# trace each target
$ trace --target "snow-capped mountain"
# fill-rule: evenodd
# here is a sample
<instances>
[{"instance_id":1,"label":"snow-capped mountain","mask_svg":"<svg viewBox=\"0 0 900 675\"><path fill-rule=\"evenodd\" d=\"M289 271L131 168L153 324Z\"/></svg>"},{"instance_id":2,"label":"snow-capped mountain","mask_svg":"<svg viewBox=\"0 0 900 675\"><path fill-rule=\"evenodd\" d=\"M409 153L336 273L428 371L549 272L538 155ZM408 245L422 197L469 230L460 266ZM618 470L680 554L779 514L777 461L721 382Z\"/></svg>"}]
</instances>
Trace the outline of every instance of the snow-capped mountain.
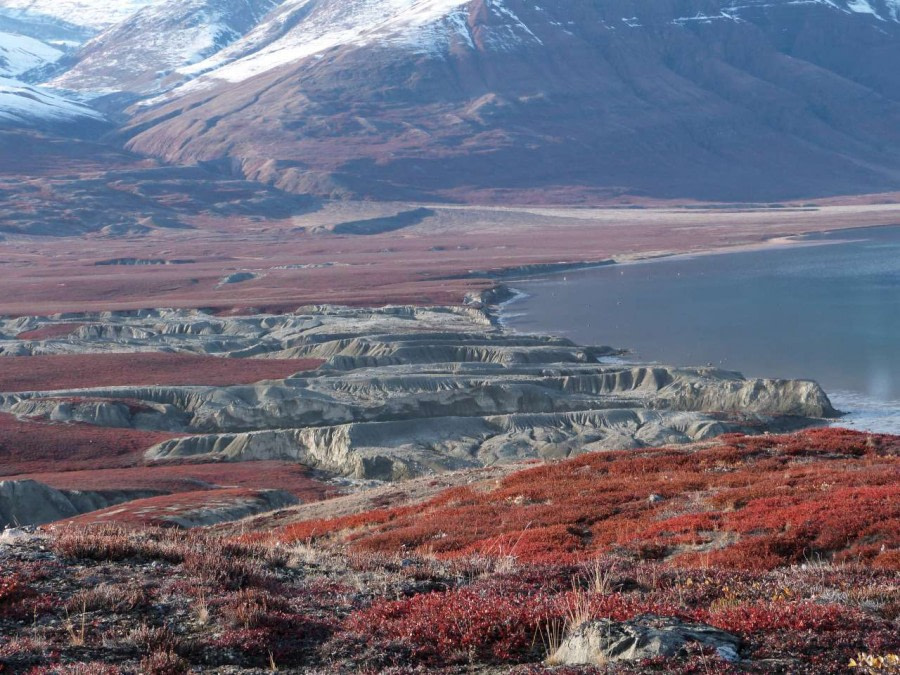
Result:
<instances>
[{"instance_id":1,"label":"snow-capped mountain","mask_svg":"<svg viewBox=\"0 0 900 675\"><path fill-rule=\"evenodd\" d=\"M162 0L0 0L0 9L13 16L42 17L66 23L73 26L85 27L98 31L114 25L126 19L142 8L155 4L159 4Z\"/></svg>"},{"instance_id":2,"label":"snow-capped mountain","mask_svg":"<svg viewBox=\"0 0 900 675\"><path fill-rule=\"evenodd\" d=\"M92 128L105 118L99 112L67 98L59 93L24 81L45 68L51 67L65 56L64 45L56 46L38 39L20 34L0 31L0 128L7 126L24 126L44 128L62 125L70 127L81 124Z\"/></svg>"},{"instance_id":3,"label":"snow-capped mountain","mask_svg":"<svg viewBox=\"0 0 900 675\"><path fill-rule=\"evenodd\" d=\"M252 177L292 190L386 196L470 197L488 190L541 191L570 189L720 199L777 198L807 194L895 189L900 178L900 29L896 0L593 0L536 4L529 0L287 0L233 45L180 72L196 78L133 109L129 148L180 162L223 160Z\"/></svg>"},{"instance_id":4,"label":"snow-capped mountain","mask_svg":"<svg viewBox=\"0 0 900 675\"><path fill-rule=\"evenodd\" d=\"M332 49L365 47L396 49L423 55L440 56L456 48L504 51L532 43L539 47L542 43L536 32L546 28L546 21L565 32L563 24L552 19L553 10L532 6L540 13L532 28L515 12L516 0L486 0L482 3L460 0L283 0L273 12L242 39L201 61L178 69L180 75L238 82L310 57L319 57ZM581 9L567 8L564 12L576 17L590 11L602 16L600 26L607 31L639 29L656 22L668 5L674 7L669 18L673 25L710 24L717 21L740 22L791 5L850 14L864 14L881 21L900 22L900 0L726 0L722 2L651 3L644 0L609 0L605 2L583 3ZM479 10L492 16L490 21L479 22L474 33L470 20ZM678 7L717 7L717 11L677 11ZM197 83L187 86L188 91L205 85ZM473 12L473 4L483 8Z\"/></svg>"},{"instance_id":5,"label":"snow-capped mountain","mask_svg":"<svg viewBox=\"0 0 900 675\"><path fill-rule=\"evenodd\" d=\"M900 169L900 0L571 0L539 3L532 0L125 0L0 0L0 30L45 39L2 22L16 20L86 32L81 42L51 45L66 52L42 84L125 117L119 136L129 149L179 163L207 162L292 191L384 197L471 198L494 192L582 194L638 193L657 196L740 200L897 189Z\"/></svg>"},{"instance_id":6,"label":"snow-capped mountain","mask_svg":"<svg viewBox=\"0 0 900 675\"><path fill-rule=\"evenodd\" d=\"M190 65L218 52L255 26L277 4L276 0L169 0L162 3L146 7L84 44L74 57L73 66L50 82L54 87L76 91L84 98L116 93L149 94L165 90L187 78L174 71Z\"/></svg>"},{"instance_id":7,"label":"snow-capped mountain","mask_svg":"<svg viewBox=\"0 0 900 675\"><path fill-rule=\"evenodd\" d=\"M0 77L18 77L36 68L40 68L57 61L63 56L63 51L44 42L22 35L0 32Z\"/></svg>"},{"instance_id":8,"label":"snow-capped mountain","mask_svg":"<svg viewBox=\"0 0 900 675\"><path fill-rule=\"evenodd\" d=\"M216 78L239 82L272 69L340 47L374 45L429 54L439 54L449 50L457 40L472 46L466 22L466 0L353 0L341 3L312 0L287 0L263 23L231 47L183 71L192 74L212 72Z\"/></svg>"},{"instance_id":9,"label":"snow-capped mountain","mask_svg":"<svg viewBox=\"0 0 900 675\"><path fill-rule=\"evenodd\" d=\"M15 80L0 77L0 125L51 127L59 125L95 125L104 121L103 115L88 107L74 102L40 88L29 86Z\"/></svg>"}]
</instances>

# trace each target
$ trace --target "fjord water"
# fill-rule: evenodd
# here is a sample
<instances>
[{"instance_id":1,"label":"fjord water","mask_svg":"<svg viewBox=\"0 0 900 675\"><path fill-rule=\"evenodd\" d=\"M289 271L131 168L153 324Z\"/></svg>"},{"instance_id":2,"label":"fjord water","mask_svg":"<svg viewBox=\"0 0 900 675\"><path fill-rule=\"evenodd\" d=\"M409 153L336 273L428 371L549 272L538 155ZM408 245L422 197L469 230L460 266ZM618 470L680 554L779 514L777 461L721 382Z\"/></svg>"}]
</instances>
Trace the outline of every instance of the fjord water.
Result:
<instances>
[{"instance_id":1,"label":"fjord water","mask_svg":"<svg viewBox=\"0 0 900 675\"><path fill-rule=\"evenodd\" d=\"M599 268L517 283L521 296L505 307L504 325L517 331L561 334L583 344L608 344L631 349L630 361L693 365L710 364L753 376L815 379L823 385L838 409L851 413L839 423L852 428L900 433L900 227L845 231L805 237L800 243L740 252L675 257Z\"/></svg>"}]
</instances>

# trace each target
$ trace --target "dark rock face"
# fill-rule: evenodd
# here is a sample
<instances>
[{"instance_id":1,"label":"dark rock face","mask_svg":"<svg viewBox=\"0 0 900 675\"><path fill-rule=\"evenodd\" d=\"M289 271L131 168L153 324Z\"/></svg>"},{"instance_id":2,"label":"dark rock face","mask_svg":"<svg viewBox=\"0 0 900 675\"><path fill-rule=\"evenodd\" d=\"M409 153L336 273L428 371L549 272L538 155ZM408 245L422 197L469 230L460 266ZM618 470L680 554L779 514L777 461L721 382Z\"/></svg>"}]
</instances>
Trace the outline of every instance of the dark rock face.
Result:
<instances>
[{"instance_id":1,"label":"dark rock face","mask_svg":"<svg viewBox=\"0 0 900 675\"><path fill-rule=\"evenodd\" d=\"M384 197L471 196L481 190L547 191L563 188L590 195L629 194L722 200L763 200L896 189L900 173L900 27L893 0L877 0L866 14L859 3L726 2L713 0L613 0L536 4L518 0L474 0L449 9L424 25L350 39L318 52L260 66L254 55L273 50L307 25L318 26L335 12L335 0L323 0L292 12L280 32L262 26L231 48L229 73L213 70L194 86L174 91L166 104L132 110L136 117L127 128L130 148L180 162L228 159L248 177L291 191ZM286 20L290 8L284 4L272 14ZM241 74L234 69L246 60L253 66Z\"/></svg>"}]
</instances>

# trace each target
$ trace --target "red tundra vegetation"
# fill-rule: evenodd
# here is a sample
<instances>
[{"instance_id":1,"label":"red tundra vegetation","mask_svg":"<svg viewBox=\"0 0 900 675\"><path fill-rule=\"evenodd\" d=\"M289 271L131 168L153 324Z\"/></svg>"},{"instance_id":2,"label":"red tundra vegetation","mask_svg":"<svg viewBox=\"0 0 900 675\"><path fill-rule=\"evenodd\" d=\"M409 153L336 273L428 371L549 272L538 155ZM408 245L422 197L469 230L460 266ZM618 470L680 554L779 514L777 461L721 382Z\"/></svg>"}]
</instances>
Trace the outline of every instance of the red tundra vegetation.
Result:
<instances>
[{"instance_id":1,"label":"red tundra vegetation","mask_svg":"<svg viewBox=\"0 0 900 675\"><path fill-rule=\"evenodd\" d=\"M422 504L379 510L330 520L299 523L287 527L282 535L287 542L327 537L344 539L353 550L386 553L402 550L446 558L469 555L508 556L534 563L572 562L600 554L621 553L643 560L666 560L696 568L766 570L785 565L823 559L839 562L864 562L878 568L900 570L900 438L838 429L818 429L791 436L724 436L705 448L668 448L593 454L512 474L494 484L453 488Z\"/></svg>"},{"instance_id":2,"label":"red tundra vegetation","mask_svg":"<svg viewBox=\"0 0 900 675\"><path fill-rule=\"evenodd\" d=\"M177 436L172 433L101 427L84 424L54 424L35 421L22 421L11 415L0 413L0 477L51 470L55 472L133 466L143 462L143 452L154 445Z\"/></svg>"},{"instance_id":3,"label":"red tundra vegetation","mask_svg":"<svg viewBox=\"0 0 900 675\"><path fill-rule=\"evenodd\" d=\"M156 229L151 237L116 239L49 237L2 243L5 274L0 274L0 314L21 315L159 307L201 307L227 311L237 307L265 311L292 311L303 305L327 303L366 306L390 304L461 304L467 294L493 286L489 273L470 276L472 270L500 270L532 264L590 261L672 252L693 252L761 242L797 233L896 224L897 215L891 205L822 205L815 208L682 209L672 204L644 203L648 208L582 209L439 208L435 222L371 236L340 235L318 231L318 227L389 214L375 204L342 204L303 216L259 222L248 216L199 216L189 219L190 229ZM181 260L183 264L152 266L96 266L100 262L118 257L158 258L162 249L170 261ZM243 269L250 260L261 277L250 282L220 286L223 275Z\"/></svg>"},{"instance_id":4,"label":"red tundra vegetation","mask_svg":"<svg viewBox=\"0 0 900 675\"><path fill-rule=\"evenodd\" d=\"M71 335L86 324L78 323L61 323L59 324L48 324L36 329L19 333L15 338L23 340L46 340L64 337Z\"/></svg>"},{"instance_id":5,"label":"red tundra vegetation","mask_svg":"<svg viewBox=\"0 0 900 675\"><path fill-rule=\"evenodd\" d=\"M3 367L0 371L0 392L30 391L48 391L62 389L129 385L133 386L168 385L226 386L252 383L270 379L283 379L299 372L313 370L323 363L319 359L240 359L155 352L64 355L11 356L3 357Z\"/></svg>"},{"instance_id":6,"label":"red tundra vegetation","mask_svg":"<svg viewBox=\"0 0 900 675\"><path fill-rule=\"evenodd\" d=\"M248 488L225 487L220 489L208 490L188 491L134 500L101 510L90 512L66 521L73 524L120 523L132 526L158 526L162 527L203 525L211 521L204 520L204 515L217 511L224 512L239 510L242 506L259 504L263 506L262 510L271 510L271 506L266 508L261 491ZM248 510L248 514L261 509Z\"/></svg>"},{"instance_id":7,"label":"red tundra vegetation","mask_svg":"<svg viewBox=\"0 0 900 675\"><path fill-rule=\"evenodd\" d=\"M852 661L865 666L849 672L887 672L900 647L900 578L897 563L899 437L820 429L791 436L727 436L699 448L646 450L596 454L513 473L503 479L448 490L423 504L371 511L338 519L293 524L276 532L241 532L235 527L189 530L111 525L51 527L16 546L0 546L0 564L8 581L0 586L0 664L10 672L57 673L311 672L332 673L489 672L536 673L785 673L810 675L846 673ZM578 626L596 618L622 624L645 620L704 624L731 633L739 643L738 659L691 644L675 655L570 667L555 665L556 646Z\"/></svg>"}]
</instances>

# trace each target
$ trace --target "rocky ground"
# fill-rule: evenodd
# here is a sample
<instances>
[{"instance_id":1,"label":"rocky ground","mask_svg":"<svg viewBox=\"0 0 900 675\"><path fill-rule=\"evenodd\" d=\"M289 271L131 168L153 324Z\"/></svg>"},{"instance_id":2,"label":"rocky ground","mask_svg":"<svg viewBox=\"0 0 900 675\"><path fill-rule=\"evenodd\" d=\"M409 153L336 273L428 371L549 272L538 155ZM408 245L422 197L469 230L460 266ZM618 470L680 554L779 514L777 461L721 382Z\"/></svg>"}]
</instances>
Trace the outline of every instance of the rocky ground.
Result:
<instances>
[{"instance_id":1,"label":"rocky ground","mask_svg":"<svg viewBox=\"0 0 900 675\"><path fill-rule=\"evenodd\" d=\"M404 509L385 509L356 497L355 514L329 520L301 520L288 525L256 519L223 530L56 526L37 533L8 529L0 539L0 671L15 673L184 673L188 672L407 673L793 673L896 672L899 640L897 437L825 430L790 436L737 437L676 452L667 449L592 455L509 474L473 476L472 486L441 491ZM469 522L476 515L488 529L482 533ZM408 516L415 511L423 515L419 530ZM585 545L576 552L569 545L573 536ZM657 470L641 473L635 462Z\"/></svg>"},{"instance_id":2,"label":"rocky ground","mask_svg":"<svg viewBox=\"0 0 900 675\"><path fill-rule=\"evenodd\" d=\"M591 451L700 441L731 431L797 428L836 415L824 392L813 381L747 380L738 374L709 368L650 367L620 363L621 352L611 347L583 347L559 338L509 334L496 326L489 311L478 307L307 308L291 314L222 317L203 311L165 310L12 318L0 321L0 355L18 371L54 359L46 380L13 373L0 397L0 412L10 415L7 428L50 434L66 426L99 442L104 432L134 434L131 454L119 458L117 466L152 469L192 463L293 462L317 470L321 478L391 481L532 458L555 459ZM17 484L27 474L52 471L58 458L44 455L47 467L16 467L24 453L11 447L0 494L16 494L17 508L0 512L7 522L33 525L124 502L127 496L62 495L33 483ZM259 492L237 494L228 512L247 514L246 508L288 504L290 496ZM164 508L180 511L180 524L207 524L218 519L206 512L192 520L184 515L185 505L199 502L184 495ZM153 366L167 354L181 370ZM92 455L95 465L66 468L101 469L103 456ZM87 369L82 387L65 386ZM28 516L31 501L40 515ZM133 374L121 361L132 359ZM160 496L134 493L133 499ZM203 487L230 488L228 483Z\"/></svg>"}]
</instances>

